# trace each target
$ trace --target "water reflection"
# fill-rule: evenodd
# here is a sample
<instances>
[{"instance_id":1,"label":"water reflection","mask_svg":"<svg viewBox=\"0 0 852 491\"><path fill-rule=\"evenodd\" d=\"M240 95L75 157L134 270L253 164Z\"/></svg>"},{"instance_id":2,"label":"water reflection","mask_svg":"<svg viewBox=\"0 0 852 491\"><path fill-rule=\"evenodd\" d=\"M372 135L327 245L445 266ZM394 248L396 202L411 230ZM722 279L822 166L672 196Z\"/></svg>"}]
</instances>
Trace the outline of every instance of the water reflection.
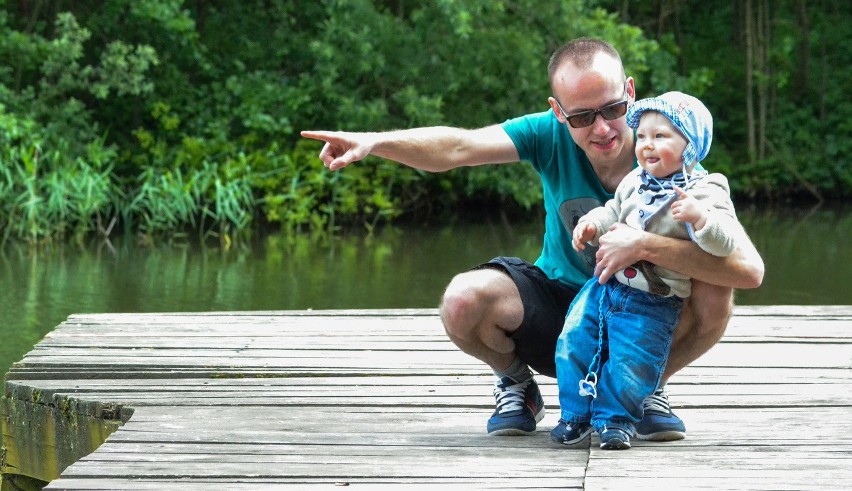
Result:
<instances>
[{"instance_id":1,"label":"water reflection","mask_svg":"<svg viewBox=\"0 0 852 491\"><path fill-rule=\"evenodd\" d=\"M407 227L382 230L374 236L350 235L322 242L306 237L289 238L268 236L251 245L226 251L185 246L137 247L131 242L115 243L113 249L101 246L82 250L72 246L34 254L25 247L8 246L0 255L0 372L4 372L48 332L72 313L95 312L153 312L434 307L446 283L454 275L496 255L513 255L534 259L540 250L542 229L539 220L510 225L498 220L482 223L438 227ZM762 288L738 293L739 304L849 304L847 281L852 274L849 239L852 234L852 215L845 210L745 210L740 210L741 218L767 263L767 273Z\"/></svg>"},{"instance_id":2,"label":"water reflection","mask_svg":"<svg viewBox=\"0 0 852 491\"><path fill-rule=\"evenodd\" d=\"M766 305L779 304L791 305L800 304L813 305L852 304L849 283L852 278L852 265L849 260L852 252L852 214L848 208L772 208L762 209L754 207L737 211L765 262L766 272L763 285L759 289L738 291L737 300L740 304Z\"/></svg>"}]
</instances>

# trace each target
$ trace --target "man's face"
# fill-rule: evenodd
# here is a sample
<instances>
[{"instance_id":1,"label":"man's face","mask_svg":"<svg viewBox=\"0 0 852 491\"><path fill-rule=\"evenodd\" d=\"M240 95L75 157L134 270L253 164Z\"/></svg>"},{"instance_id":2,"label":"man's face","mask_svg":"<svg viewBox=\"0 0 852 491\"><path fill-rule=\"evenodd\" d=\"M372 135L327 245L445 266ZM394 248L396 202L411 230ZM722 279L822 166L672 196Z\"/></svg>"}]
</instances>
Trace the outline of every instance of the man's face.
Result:
<instances>
[{"instance_id":1,"label":"man's face","mask_svg":"<svg viewBox=\"0 0 852 491\"><path fill-rule=\"evenodd\" d=\"M552 82L555 98L550 98L551 106L560 122L567 125L570 133L577 145L583 150L594 165L624 164L631 165L633 160L633 132L627 125L624 115L608 121L604 116L611 116L613 113L596 114L593 122L588 126L579 128L571 127L562 112L569 116L586 111L594 111L625 100L631 105L635 98L635 90L632 78L624 79L623 70L619 62L606 55L599 54L588 69L580 71L572 63L565 63L556 72Z\"/></svg>"}]
</instances>

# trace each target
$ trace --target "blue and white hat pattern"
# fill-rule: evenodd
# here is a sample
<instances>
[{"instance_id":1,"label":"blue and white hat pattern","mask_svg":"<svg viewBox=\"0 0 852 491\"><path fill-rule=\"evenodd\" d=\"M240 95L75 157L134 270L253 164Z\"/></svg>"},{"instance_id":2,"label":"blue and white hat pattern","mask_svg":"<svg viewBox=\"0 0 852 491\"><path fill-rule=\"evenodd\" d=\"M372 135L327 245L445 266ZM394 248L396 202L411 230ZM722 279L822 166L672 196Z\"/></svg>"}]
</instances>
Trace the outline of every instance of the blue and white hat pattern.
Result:
<instances>
[{"instance_id":1,"label":"blue and white hat pattern","mask_svg":"<svg viewBox=\"0 0 852 491\"><path fill-rule=\"evenodd\" d=\"M712 140L713 119L708 109L699 99L681 92L673 91L655 97L638 100L629 108L626 117L626 122L631 128L636 129L643 113L647 111L656 111L666 116L684 136L688 142L683 154L683 161L685 166L690 169L698 162L702 161L708 155Z\"/></svg>"}]
</instances>

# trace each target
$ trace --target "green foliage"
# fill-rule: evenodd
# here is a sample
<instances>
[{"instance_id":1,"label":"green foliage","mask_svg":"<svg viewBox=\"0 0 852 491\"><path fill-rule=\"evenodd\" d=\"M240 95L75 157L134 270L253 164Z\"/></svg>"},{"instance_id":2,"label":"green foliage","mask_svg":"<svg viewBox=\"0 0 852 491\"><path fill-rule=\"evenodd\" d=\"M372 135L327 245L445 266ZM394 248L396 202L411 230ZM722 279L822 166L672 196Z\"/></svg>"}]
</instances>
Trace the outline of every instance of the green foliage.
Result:
<instances>
[{"instance_id":1,"label":"green foliage","mask_svg":"<svg viewBox=\"0 0 852 491\"><path fill-rule=\"evenodd\" d=\"M35 244L54 239L71 238L81 240L90 234L103 230L105 220L110 217L114 208L113 200L120 192L115 185L111 167L115 152L100 140L89 142L82 155L68 157L68 153L59 148L45 150L41 134L43 130L32 120L5 113L0 105L0 179L0 213L3 217L2 230L4 243L10 236Z\"/></svg>"},{"instance_id":2,"label":"green foliage","mask_svg":"<svg viewBox=\"0 0 852 491\"><path fill-rule=\"evenodd\" d=\"M848 21L851 9L843 3L806 4L806 23L793 0L765 0L773 16L766 71L757 73L754 80L773 97L765 130L767 154L753 163L747 153L744 104L744 53L739 5L672 2L489 0L349 0L244 2L167 0L114 0L106 2L56 0L51 2L0 2L0 149L2 153L2 235L32 242L109 233L113 220L148 240L171 239L189 234L226 241L255 229L273 227L296 233L307 230L332 232L351 225L370 228L383 221L453 212L466 204L492 203L534 211L542 199L538 179L528 166L492 166L429 175L374 157L333 174L325 171L316 156L320 147L297 136L301 129L379 130L429 125L479 127L548 108L546 66L550 53L566 40L580 36L602 37L616 45L642 97L675 88L701 96L716 117L716 137L707 168L726 172L737 195L787 197L804 193L822 198L848 196L852 185L848 162L850 143L849 103L842 83L851 64L846 31L834 27Z\"/></svg>"},{"instance_id":3,"label":"green foliage","mask_svg":"<svg viewBox=\"0 0 852 491\"><path fill-rule=\"evenodd\" d=\"M336 173L317 172L316 157L320 148L315 142L299 141L292 153L277 161L265 160L265 164L275 163L255 183L256 188L263 192L265 219L270 223L279 223L284 231L291 233L310 231L315 233L333 231L339 227L360 222L370 230L381 221L389 221L399 216L406 205L406 197L415 191L420 174L411 169L401 169L399 164L388 161L373 159L361 165L354 165Z\"/></svg>"},{"instance_id":4,"label":"green foliage","mask_svg":"<svg viewBox=\"0 0 852 491\"><path fill-rule=\"evenodd\" d=\"M223 166L205 162L200 169L192 169L186 177L180 169L160 172L150 167L138 176L133 187L136 191L127 204L122 207L125 223L132 225L135 220L139 222L137 229L148 242L160 237L171 239L183 236L188 227L196 228L200 238L218 237L226 244L230 244L234 237L247 230L252 221L254 198L250 184L252 179L251 168L242 162L227 161Z\"/></svg>"},{"instance_id":5,"label":"green foliage","mask_svg":"<svg viewBox=\"0 0 852 491\"><path fill-rule=\"evenodd\" d=\"M751 160L749 153L746 102L746 43L743 26L745 12L739 2L720 4L702 2L686 5L676 2L667 10L646 2L630 2L625 16L646 32L655 33L661 48L674 55L652 71L651 90L639 81L640 96L675 88L690 92L702 98L714 115L714 143L707 162L708 169L727 173L735 193L745 197L783 199L804 196L812 200L842 199L851 193L849 165L850 145L849 102L840 82L849 77L850 51L839 47L848 44L848 30L837 27L848 24L852 10L845 2L796 2L792 0L765 0L752 5L765 7L769 25L760 37L766 53L766 67L755 67L755 133L765 141L765 156ZM764 93L765 127L760 127L760 91ZM626 2L603 2L612 10L625 10Z\"/></svg>"}]
</instances>

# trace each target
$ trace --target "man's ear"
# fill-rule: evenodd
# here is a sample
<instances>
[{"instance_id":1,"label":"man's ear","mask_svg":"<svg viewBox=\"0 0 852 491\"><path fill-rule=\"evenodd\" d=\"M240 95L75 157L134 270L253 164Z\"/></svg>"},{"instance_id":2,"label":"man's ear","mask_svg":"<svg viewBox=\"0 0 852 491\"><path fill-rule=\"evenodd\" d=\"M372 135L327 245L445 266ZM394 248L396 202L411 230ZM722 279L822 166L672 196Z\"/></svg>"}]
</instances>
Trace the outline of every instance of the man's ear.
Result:
<instances>
[{"instance_id":1,"label":"man's ear","mask_svg":"<svg viewBox=\"0 0 852 491\"><path fill-rule=\"evenodd\" d=\"M628 96L630 103L635 102L636 98L635 81L632 77L628 77L626 83L626 88Z\"/></svg>"},{"instance_id":2,"label":"man's ear","mask_svg":"<svg viewBox=\"0 0 852 491\"><path fill-rule=\"evenodd\" d=\"M556 116L558 121L561 123L565 123L566 121L563 116L560 110L556 100L554 97L549 97L548 100L552 110Z\"/></svg>"}]
</instances>

